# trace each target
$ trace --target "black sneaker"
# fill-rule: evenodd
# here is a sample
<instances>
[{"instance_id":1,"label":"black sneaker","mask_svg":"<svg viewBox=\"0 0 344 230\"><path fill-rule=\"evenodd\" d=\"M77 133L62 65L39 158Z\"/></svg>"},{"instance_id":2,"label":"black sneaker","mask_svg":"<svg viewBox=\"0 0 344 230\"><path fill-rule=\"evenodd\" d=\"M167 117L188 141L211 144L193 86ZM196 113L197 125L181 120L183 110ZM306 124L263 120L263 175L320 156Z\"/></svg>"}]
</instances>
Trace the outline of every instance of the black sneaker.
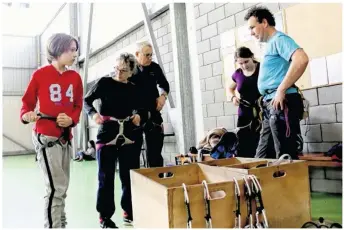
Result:
<instances>
[{"instance_id":1,"label":"black sneaker","mask_svg":"<svg viewBox=\"0 0 344 230\"><path fill-rule=\"evenodd\" d=\"M116 225L111 219L107 218L100 218L100 227L103 228L118 228Z\"/></svg>"}]
</instances>

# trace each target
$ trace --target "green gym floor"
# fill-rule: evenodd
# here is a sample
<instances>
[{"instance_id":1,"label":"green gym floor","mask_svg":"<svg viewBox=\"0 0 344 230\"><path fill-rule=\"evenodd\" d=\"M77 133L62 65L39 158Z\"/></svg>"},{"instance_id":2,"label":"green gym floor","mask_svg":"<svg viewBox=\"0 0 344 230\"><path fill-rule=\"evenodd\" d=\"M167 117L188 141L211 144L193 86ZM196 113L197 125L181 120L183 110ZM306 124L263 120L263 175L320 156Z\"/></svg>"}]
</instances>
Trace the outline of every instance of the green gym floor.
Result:
<instances>
[{"instance_id":1,"label":"green gym floor","mask_svg":"<svg viewBox=\"0 0 344 230\"><path fill-rule=\"evenodd\" d=\"M42 228L43 220L43 208L44 203L43 198L44 194L43 179L38 166L34 159L34 155L27 155L23 156L19 156L3 157L3 183L2 228ZM66 202L66 209L68 221L68 228L99 228L98 219L98 215L95 207L97 183L97 165L95 161L90 162L72 162L71 167L71 181ZM316 219L321 216L328 220L334 221L342 224L342 196L338 195L319 193L312 193L312 197L311 201L312 207L312 217ZM115 200L118 209L112 218L119 227L123 227L122 216L122 211L120 205L121 186L118 177L116 177Z\"/></svg>"}]
</instances>

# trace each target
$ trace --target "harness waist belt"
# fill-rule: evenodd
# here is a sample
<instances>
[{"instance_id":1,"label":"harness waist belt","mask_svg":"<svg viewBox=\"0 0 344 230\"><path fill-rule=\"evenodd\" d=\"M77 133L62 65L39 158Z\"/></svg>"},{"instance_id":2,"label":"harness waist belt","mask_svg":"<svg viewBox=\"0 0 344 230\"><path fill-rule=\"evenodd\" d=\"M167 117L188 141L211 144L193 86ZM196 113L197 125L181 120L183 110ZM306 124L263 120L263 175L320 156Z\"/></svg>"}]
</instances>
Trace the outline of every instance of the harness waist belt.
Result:
<instances>
[{"instance_id":1,"label":"harness waist belt","mask_svg":"<svg viewBox=\"0 0 344 230\"><path fill-rule=\"evenodd\" d=\"M60 141L62 139L65 141L69 141L70 128L68 127L61 127L63 130L61 135L58 139L57 141ZM38 113L37 115L41 117L38 119L43 119L50 120L56 122L57 118L55 117L49 116L42 113ZM49 146L47 147L51 147L53 146Z\"/></svg>"}]
</instances>

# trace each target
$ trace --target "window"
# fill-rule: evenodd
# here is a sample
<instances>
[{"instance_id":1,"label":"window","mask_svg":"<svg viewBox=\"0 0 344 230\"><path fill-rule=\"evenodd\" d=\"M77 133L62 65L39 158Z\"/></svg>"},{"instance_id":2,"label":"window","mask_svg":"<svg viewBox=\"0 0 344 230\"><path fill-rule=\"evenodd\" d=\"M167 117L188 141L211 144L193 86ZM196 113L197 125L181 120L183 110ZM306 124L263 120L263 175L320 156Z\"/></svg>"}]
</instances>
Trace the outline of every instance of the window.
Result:
<instances>
[{"instance_id":1,"label":"window","mask_svg":"<svg viewBox=\"0 0 344 230\"><path fill-rule=\"evenodd\" d=\"M29 6L29 3L20 3L19 6L21 8L29 8L30 4Z\"/></svg>"}]
</instances>

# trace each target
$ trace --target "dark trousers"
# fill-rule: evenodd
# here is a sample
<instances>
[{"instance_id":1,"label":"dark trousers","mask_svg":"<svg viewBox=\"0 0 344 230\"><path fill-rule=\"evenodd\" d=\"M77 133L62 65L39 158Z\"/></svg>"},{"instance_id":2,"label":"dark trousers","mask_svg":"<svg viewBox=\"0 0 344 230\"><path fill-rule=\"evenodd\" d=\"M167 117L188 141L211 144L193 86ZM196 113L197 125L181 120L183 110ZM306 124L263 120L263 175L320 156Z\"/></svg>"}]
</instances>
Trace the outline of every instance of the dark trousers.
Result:
<instances>
[{"instance_id":1,"label":"dark trousers","mask_svg":"<svg viewBox=\"0 0 344 230\"><path fill-rule=\"evenodd\" d=\"M237 134L238 140L238 157L253 158L255 157L256 152L259 142L260 138L260 134L261 128L259 128L259 121L256 119L251 118L248 120L244 117L238 117L238 127L245 127L239 130ZM275 153L272 136L271 136L265 151L267 155L265 156L268 158L273 158L275 157ZM251 125L247 127L246 128L245 126L251 122L252 121ZM242 121L244 120L245 122Z\"/></svg>"},{"instance_id":2,"label":"dark trousers","mask_svg":"<svg viewBox=\"0 0 344 230\"><path fill-rule=\"evenodd\" d=\"M147 130L144 131L145 135L146 147L147 162L149 167L162 167L164 163L164 161L162 155L162 150L164 142L164 133L163 126L154 125L151 129Z\"/></svg>"},{"instance_id":3,"label":"dark trousers","mask_svg":"<svg viewBox=\"0 0 344 230\"><path fill-rule=\"evenodd\" d=\"M258 145L259 139L260 133L259 135L259 130L256 130L258 126L258 120L254 119L253 116L249 117L245 116L239 116L238 119L237 126L240 127L244 127L239 130L237 134L238 140L238 156L241 157L246 157L253 158L255 155L256 149ZM249 122L252 122L250 126L246 126L251 123Z\"/></svg>"},{"instance_id":4,"label":"dark trousers","mask_svg":"<svg viewBox=\"0 0 344 230\"><path fill-rule=\"evenodd\" d=\"M97 150L98 168L98 180L99 184L97 196L97 203L96 208L102 218L111 218L115 211L114 192L115 173L117 160L119 164L119 174L122 185L122 189L121 206L124 211L127 212L128 216L132 219L132 206L131 193L130 170L133 169L138 169L140 166L140 155L142 143L142 134L140 137L136 139L134 144L125 145L119 148L115 146L104 146Z\"/></svg>"},{"instance_id":5,"label":"dark trousers","mask_svg":"<svg viewBox=\"0 0 344 230\"><path fill-rule=\"evenodd\" d=\"M297 157L299 150L299 145L300 123L300 119L302 115L303 109L302 100L300 94L296 93L291 94L286 94L286 104L288 108L288 112L287 117L285 115L285 111L280 109L276 110L272 107L271 101L263 102L263 116L262 129L260 134L260 138L258 146L256 153L256 158L267 158L267 151L269 143L269 140L273 142L277 160L281 155L286 153L290 155L293 159L298 159ZM289 121L290 131L289 138L286 134L287 128L286 123L286 117Z\"/></svg>"},{"instance_id":6,"label":"dark trousers","mask_svg":"<svg viewBox=\"0 0 344 230\"><path fill-rule=\"evenodd\" d=\"M83 158L85 161L88 161L97 160L94 158L90 155L88 155L83 152L80 153L80 154Z\"/></svg>"}]
</instances>

